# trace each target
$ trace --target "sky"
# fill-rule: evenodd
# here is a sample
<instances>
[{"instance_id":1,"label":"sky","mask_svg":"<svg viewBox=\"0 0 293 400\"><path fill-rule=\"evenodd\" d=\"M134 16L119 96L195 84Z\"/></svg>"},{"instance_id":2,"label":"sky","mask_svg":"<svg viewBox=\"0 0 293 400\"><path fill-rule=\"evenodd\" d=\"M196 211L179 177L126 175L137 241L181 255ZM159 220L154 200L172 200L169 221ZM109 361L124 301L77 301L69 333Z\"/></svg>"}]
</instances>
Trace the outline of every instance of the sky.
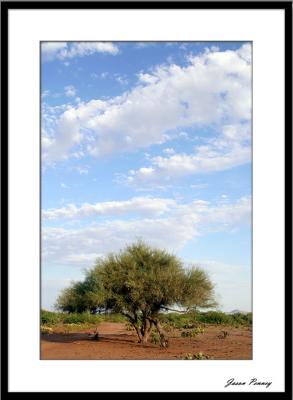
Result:
<instances>
[{"instance_id":1,"label":"sky","mask_svg":"<svg viewBox=\"0 0 293 400\"><path fill-rule=\"evenodd\" d=\"M240 42L42 42L41 51L42 224L42 292L42 308L52 310L60 291L74 281L83 279L85 270L94 266L96 258L118 251L140 238L152 246L163 248L178 256L184 263L184 267L200 266L207 272L214 283L219 309L228 312L234 310L251 311L251 257L251 184L251 43Z\"/></svg>"}]
</instances>

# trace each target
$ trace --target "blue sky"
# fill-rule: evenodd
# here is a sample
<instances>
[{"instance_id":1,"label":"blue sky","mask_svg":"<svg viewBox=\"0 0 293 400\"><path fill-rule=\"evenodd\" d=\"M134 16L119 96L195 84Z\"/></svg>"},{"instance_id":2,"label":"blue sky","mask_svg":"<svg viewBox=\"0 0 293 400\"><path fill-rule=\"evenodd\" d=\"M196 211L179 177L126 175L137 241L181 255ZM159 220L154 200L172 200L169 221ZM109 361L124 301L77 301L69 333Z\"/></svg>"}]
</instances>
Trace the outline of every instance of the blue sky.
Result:
<instances>
[{"instance_id":1,"label":"blue sky","mask_svg":"<svg viewBox=\"0 0 293 400\"><path fill-rule=\"evenodd\" d=\"M236 309L251 311L251 43L233 42L155 42L43 42L41 48L42 158L42 308L52 309L60 290L74 280L82 279L85 269L93 266L95 259L113 251L118 251L139 237L152 245L164 248L179 256L188 268L192 265L199 265L209 273L215 284L220 310L229 311Z\"/></svg>"}]
</instances>

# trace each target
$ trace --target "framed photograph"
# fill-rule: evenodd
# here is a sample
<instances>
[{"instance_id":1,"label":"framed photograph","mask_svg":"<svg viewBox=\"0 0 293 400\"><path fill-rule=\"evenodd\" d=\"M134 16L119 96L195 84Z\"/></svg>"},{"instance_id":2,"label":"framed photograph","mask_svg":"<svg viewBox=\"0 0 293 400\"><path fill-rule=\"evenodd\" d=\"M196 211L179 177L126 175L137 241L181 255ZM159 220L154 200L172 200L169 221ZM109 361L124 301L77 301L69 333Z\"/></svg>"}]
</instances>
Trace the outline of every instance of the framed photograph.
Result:
<instances>
[{"instance_id":1,"label":"framed photograph","mask_svg":"<svg viewBox=\"0 0 293 400\"><path fill-rule=\"evenodd\" d=\"M290 399L292 394L292 308L291 304L292 278L292 2L19 2L7 1L2 4L2 121L2 271L2 393L60 393L64 396L93 393L196 393L202 396L231 393L268 394Z\"/></svg>"}]
</instances>

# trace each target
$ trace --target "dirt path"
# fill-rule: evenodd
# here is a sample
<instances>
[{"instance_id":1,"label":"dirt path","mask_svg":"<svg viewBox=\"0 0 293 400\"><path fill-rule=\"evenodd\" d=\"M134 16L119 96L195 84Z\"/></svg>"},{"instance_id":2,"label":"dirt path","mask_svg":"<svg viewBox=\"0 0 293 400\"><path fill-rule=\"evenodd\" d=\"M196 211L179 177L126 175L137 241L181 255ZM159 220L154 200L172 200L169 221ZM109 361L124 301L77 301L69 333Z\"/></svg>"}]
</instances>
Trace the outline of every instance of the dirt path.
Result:
<instances>
[{"instance_id":1,"label":"dirt path","mask_svg":"<svg viewBox=\"0 0 293 400\"><path fill-rule=\"evenodd\" d=\"M228 326L220 326L206 325L204 334L199 335L194 338L184 338L180 337L180 332L176 331L170 334L169 345L168 349L162 349L158 346L151 343L144 345L137 343L137 336L131 331L126 331L124 323L101 323L98 327L100 338L98 341L91 340L88 335L94 330L79 332L75 332L68 334L61 334L43 335L41 342L41 359L48 360L54 360L61 359L73 360L110 359L114 360L121 359L127 360L134 359L169 359L178 360L185 354L189 353L194 354L201 352L207 355L212 359L232 359L236 360L245 359L252 359L252 335L251 328L244 327L236 328ZM218 337L222 331L228 331L228 336L222 339Z\"/></svg>"}]
</instances>

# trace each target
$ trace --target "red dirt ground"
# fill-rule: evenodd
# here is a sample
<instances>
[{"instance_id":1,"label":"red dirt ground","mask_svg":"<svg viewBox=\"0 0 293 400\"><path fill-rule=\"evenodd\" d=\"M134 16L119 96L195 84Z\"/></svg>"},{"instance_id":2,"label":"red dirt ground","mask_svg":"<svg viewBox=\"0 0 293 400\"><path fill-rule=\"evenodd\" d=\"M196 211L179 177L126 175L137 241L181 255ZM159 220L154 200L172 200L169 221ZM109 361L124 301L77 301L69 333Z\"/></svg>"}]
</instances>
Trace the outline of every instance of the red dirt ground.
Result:
<instances>
[{"instance_id":1,"label":"red dirt ground","mask_svg":"<svg viewBox=\"0 0 293 400\"><path fill-rule=\"evenodd\" d=\"M46 360L75 360L105 359L112 360L163 359L179 359L187 353L195 354L201 352L213 359L225 360L230 359L237 360L252 359L252 331L250 327L241 327L237 328L229 326L205 325L205 332L193 338L184 338L180 337L180 331L177 330L169 334L169 348L163 349L157 344L149 343L145 345L138 343L136 334L132 331L128 331L123 323L112 323L106 322L98 325L99 339L98 341L89 338L88 334L95 330L67 333L69 334L57 333L49 335L42 335L41 342L41 359ZM228 335L224 340L218 337L223 331L227 331Z\"/></svg>"}]
</instances>

